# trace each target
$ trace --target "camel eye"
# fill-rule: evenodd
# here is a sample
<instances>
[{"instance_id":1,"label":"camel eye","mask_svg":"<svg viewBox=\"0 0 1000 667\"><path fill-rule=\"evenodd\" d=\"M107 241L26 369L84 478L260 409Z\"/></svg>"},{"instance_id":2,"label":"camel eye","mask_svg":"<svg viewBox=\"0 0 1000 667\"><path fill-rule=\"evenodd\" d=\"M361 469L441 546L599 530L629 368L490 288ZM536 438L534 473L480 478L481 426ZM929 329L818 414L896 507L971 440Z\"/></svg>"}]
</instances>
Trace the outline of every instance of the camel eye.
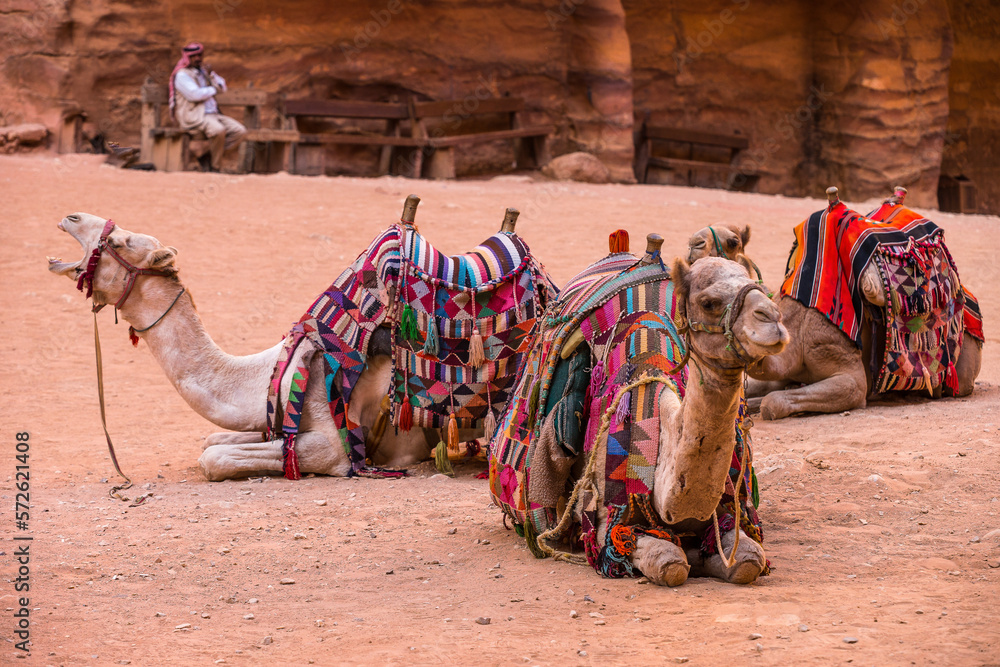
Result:
<instances>
[{"instance_id":1,"label":"camel eye","mask_svg":"<svg viewBox=\"0 0 1000 667\"><path fill-rule=\"evenodd\" d=\"M731 238L727 240L727 244L730 249L733 250L737 249L739 245L739 243L736 239L732 238Z\"/></svg>"},{"instance_id":2,"label":"camel eye","mask_svg":"<svg viewBox=\"0 0 1000 667\"><path fill-rule=\"evenodd\" d=\"M721 302L714 298L705 296L701 298L699 302L702 308L707 311L712 312L716 311L721 307Z\"/></svg>"}]
</instances>

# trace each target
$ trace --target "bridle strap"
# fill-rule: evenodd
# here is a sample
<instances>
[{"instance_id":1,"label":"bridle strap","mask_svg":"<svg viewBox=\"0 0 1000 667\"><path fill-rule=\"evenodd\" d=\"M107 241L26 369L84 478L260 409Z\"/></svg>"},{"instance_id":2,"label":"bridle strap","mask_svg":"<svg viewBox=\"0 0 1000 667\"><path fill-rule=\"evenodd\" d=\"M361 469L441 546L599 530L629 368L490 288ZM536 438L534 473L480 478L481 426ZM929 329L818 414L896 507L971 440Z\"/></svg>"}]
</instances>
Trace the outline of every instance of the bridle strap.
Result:
<instances>
[{"instance_id":1,"label":"bridle strap","mask_svg":"<svg viewBox=\"0 0 1000 667\"><path fill-rule=\"evenodd\" d=\"M748 354L733 332L732 327L743 308L746 298L751 291L759 291L766 294L764 287L757 283L746 283L738 292L731 303L727 306L719 324L710 324L688 320L687 327L690 331L709 333L723 334L729 342L729 346L736 354L738 359L743 362L741 366L731 368L708 362L702 355L692 350L695 356L708 366L721 370L734 370L745 367L754 361ZM693 347L689 339L688 348Z\"/></svg>"},{"instance_id":2,"label":"bridle strap","mask_svg":"<svg viewBox=\"0 0 1000 667\"><path fill-rule=\"evenodd\" d=\"M132 488L133 484L129 477L123 473L119 465L106 423L106 414L103 385L102 356L98 330L97 313L94 310L94 330L98 389L99 402L102 425L105 434L110 456L117 473L125 480L124 484L114 486L108 493L112 497L127 502L131 500L126 496L122 495L122 491ZM140 506L148 496L141 495L129 504L132 507Z\"/></svg>"},{"instance_id":3,"label":"bridle strap","mask_svg":"<svg viewBox=\"0 0 1000 667\"><path fill-rule=\"evenodd\" d=\"M102 232L95 254L99 257L105 251L122 266L127 272L126 282L122 295L114 305L115 309L120 309L130 295L137 277L141 275L150 275L168 277L173 274L169 272L157 269L145 269L136 267L123 258L109 243L108 239L115 226L114 221L109 219ZM106 304L95 304L93 308L95 313L100 311ZM94 276L90 276L91 282Z\"/></svg>"}]
</instances>

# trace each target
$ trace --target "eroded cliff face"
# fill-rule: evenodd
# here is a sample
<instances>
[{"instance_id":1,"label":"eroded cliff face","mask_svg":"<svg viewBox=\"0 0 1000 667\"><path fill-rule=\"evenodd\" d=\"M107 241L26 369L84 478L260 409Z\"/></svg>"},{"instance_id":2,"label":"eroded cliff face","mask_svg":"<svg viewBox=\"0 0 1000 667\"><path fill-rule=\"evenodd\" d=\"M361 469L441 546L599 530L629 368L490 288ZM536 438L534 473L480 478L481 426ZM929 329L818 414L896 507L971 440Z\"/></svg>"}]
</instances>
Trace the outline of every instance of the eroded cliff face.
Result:
<instances>
[{"instance_id":1,"label":"eroded cliff face","mask_svg":"<svg viewBox=\"0 0 1000 667\"><path fill-rule=\"evenodd\" d=\"M294 0L278 4L254 0L111 2L104 0L9 0L0 24L5 53L0 72L0 123L41 122L55 130L62 107L76 103L89 114L88 130L127 145L138 145L141 83L148 77L165 83L184 42L205 42L209 61L236 88L248 85L293 97L346 98L376 101L411 98L467 100L471 109L479 96L509 94L526 98L529 121L554 123L553 155L583 150L600 157L615 181L631 181L635 122L649 116L654 124L744 136L751 144L740 158L750 186L763 192L821 195L827 185L838 185L849 199L881 196L897 183L908 187L914 204L934 205L943 151L948 169L973 174L986 207L1000 207L1000 192L992 193L993 151L1000 134L996 84L984 85L998 60L997 9L985 0L950 0L958 34L944 0L847 0L829 5L797 0L755 3L750 0L531 0L488 4L446 0L374 0L367 2L323 3ZM460 175L507 168L513 156L509 145L468 148L456 157ZM342 153L336 169L368 174L376 164L377 153L361 149ZM961 75L948 88L954 41L958 46L953 69Z\"/></svg>"},{"instance_id":2,"label":"eroded cliff face","mask_svg":"<svg viewBox=\"0 0 1000 667\"><path fill-rule=\"evenodd\" d=\"M905 185L909 190L908 204L934 207L948 112L948 80L952 51L952 33L946 6L941 1L855 0L834 5L816 4L814 26L823 28L812 30L816 82L829 94L818 115L816 168L819 178L840 186L844 197L857 200L886 194L891 185Z\"/></svg>"},{"instance_id":3,"label":"eroded cliff face","mask_svg":"<svg viewBox=\"0 0 1000 667\"><path fill-rule=\"evenodd\" d=\"M1000 213L1000 130L1000 14L991 0L953 0L948 3L955 36L955 42L949 81L949 115L941 168L942 174L970 179L976 190L978 212Z\"/></svg>"}]
</instances>

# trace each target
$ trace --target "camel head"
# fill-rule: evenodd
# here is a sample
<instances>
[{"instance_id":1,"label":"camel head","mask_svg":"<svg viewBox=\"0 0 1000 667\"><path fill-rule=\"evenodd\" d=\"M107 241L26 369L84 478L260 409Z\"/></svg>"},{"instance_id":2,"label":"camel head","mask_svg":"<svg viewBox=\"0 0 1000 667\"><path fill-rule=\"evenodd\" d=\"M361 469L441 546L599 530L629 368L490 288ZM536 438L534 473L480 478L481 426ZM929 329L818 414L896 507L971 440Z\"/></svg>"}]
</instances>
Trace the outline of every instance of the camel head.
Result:
<instances>
[{"instance_id":1,"label":"camel head","mask_svg":"<svg viewBox=\"0 0 1000 667\"><path fill-rule=\"evenodd\" d=\"M744 255L739 255L735 262L713 256L691 264L679 258L674 261L672 275L683 310L682 315L691 324L693 345L697 349L691 351L711 364L727 367L745 365L782 351L789 341L789 334L782 322L778 308L767 296L766 292L750 277L751 267ZM719 331L705 331L706 327ZM731 336L724 331L728 327Z\"/></svg>"},{"instance_id":2,"label":"camel head","mask_svg":"<svg viewBox=\"0 0 1000 667\"><path fill-rule=\"evenodd\" d=\"M118 304L131 283L129 273L122 261L135 268L156 271L159 275L174 276L178 272L175 265L176 249L164 246L152 236L130 232L116 225L112 227L106 237L101 239L109 220L85 213L73 213L62 219L57 226L75 238L83 248L83 258L76 262L65 262L58 258L48 257L50 271L78 281L78 290L92 285L95 306L107 304ZM121 259L116 262L115 254Z\"/></svg>"},{"instance_id":3,"label":"camel head","mask_svg":"<svg viewBox=\"0 0 1000 667\"><path fill-rule=\"evenodd\" d=\"M777 307L750 275L742 257L735 261L713 257L708 257L691 264L680 258L676 259L672 271L678 302L678 320L689 327L690 379L687 387L704 384L710 412L724 414L738 397L738 387L745 367L767 356L780 353L791 340ZM661 423L660 450L654 506L660 517L671 524L688 519L705 520L711 516L717 505L729 472L732 449L706 452L703 447L675 446L664 448L677 424ZM703 429L707 438L719 425L711 425L712 415L684 412L683 428ZM678 401L671 392L662 392L660 400L661 414L675 412L666 403ZM732 421L720 425L731 434ZM703 425L686 423L690 418Z\"/></svg>"},{"instance_id":4,"label":"camel head","mask_svg":"<svg viewBox=\"0 0 1000 667\"><path fill-rule=\"evenodd\" d=\"M734 260L745 252L745 248L750 239L750 229L748 225L741 227L735 224L721 224L703 228L689 238L689 253L687 261L690 265L702 257L725 257Z\"/></svg>"}]
</instances>

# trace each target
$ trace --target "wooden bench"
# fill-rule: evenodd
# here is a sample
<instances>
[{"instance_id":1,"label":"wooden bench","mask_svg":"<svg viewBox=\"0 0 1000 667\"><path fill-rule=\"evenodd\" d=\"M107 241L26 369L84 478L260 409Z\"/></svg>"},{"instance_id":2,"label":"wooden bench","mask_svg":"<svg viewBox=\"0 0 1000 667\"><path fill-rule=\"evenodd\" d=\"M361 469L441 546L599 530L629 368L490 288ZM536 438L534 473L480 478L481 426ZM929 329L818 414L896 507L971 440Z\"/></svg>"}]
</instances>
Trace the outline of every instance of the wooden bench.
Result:
<instances>
[{"instance_id":1,"label":"wooden bench","mask_svg":"<svg viewBox=\"0 0 1000 667\"><path fill-rule=\"evenodd\" d=\"M524 99L516 97L501 97L485 99L470 97L465 99L428 102L410 101L410 114L415 138L424 142L422 150L416 153L413 169L414 175L440 179L455 178L454 148L499 140L514 140L515 164L519 167L535 168L549 162L548 138L556 128L551 125L527 125L523 120ZM467 129L468 120L484 121L487 115L499 116L498 128L494 129Z\"/></svg>"},{"instance_id":2,"label":"wooden bench","mask_svg":"<svg viewBox=\"0 0 1000 667\"><path fill-rule=\"evenodd\" d=\"M262 108L273 104L274 96L264 91L249 88L241 90L231 90L218 94L215 98L220 108L229 107L243 107L242 119L238 118L247 128L247 135L239 147L239 170L242 174L253 170L271 172L285 167L287 146L298 140L298 133L285 129L269 129L260 127ZM168 101L168 88L148 79L142 88L142 106L140 148L142 162L153 164L158 171L181 171L187 169L190 159L190 141L195 140L206 140L204 133L164 125L164 114Z\"/></svg>"},{"instance_id":3,"label":"wooden bench","mask_svg":"<svg viewBox=\"0 0 1000 667\"><path fill-rule=\"evenodd\" d=\"M342 100L323 100L301 99L283 101L282 112L289 129L298 133L298 138L292 146L292 154L289 160L289 172L310 175L321 175L325 173L326 147L330 145L352 145L381 147L378 175L389 174L396 148L407 147L414 150L424 144L410 136L403 136L402 123L410 118L407 104ZM319 131L307 131L310 124L319 125Z\"/></svg>"},{"instance_id":4,"label":"wooden bench","mask_svg":"<svg viewBox=\"0 0 1000 667\"><path fill-rule=\"evenodd\" d=\"M649 125L648 120L642 123L636 135L635 148L635 175L638 182L647 184L650 167L666 169L682 174L686 185L695 185L695 174L702 172L715 174L726 188L744 189L756 182L757 176L743 172L734 164L739 153L750 146L747 138L736 134L730 135L716 134L707 132ZM736 177L742 175L742 180Z\"/></svg>"}]
</instances>

